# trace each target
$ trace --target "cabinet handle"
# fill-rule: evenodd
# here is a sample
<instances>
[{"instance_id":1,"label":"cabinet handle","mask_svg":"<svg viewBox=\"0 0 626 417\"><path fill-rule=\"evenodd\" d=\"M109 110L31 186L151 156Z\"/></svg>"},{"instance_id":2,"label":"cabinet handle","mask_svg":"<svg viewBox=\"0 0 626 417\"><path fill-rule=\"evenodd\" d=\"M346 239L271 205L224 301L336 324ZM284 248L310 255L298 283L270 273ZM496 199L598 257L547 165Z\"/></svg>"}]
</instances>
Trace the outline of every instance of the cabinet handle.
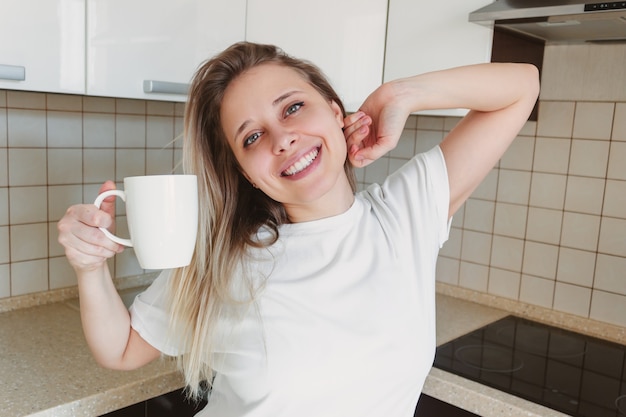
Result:
<instances>
[{"instance_id":1,"label":"cabinet handle","mask_svg":"<svg viewBox=\"0 0 626 417\"><path fill-rule=\"evenodd\" d=\"M21 66L8 65L4 65L0 64L0 79L6 80L23 81L25 80L25 67Z\"/></svg>"},{"instance_id":2,"label":"cabinet handle","mask_svg":"<svg viewBox=\"0 0 626 417\"><path fill-rule=\"evenodd\" d=\"M188 93L189 85L184 83L168 82L164 81L148 80L143 80L143 91L146 93L177 94L185 95Z\"/></svg>"}]
</instances>

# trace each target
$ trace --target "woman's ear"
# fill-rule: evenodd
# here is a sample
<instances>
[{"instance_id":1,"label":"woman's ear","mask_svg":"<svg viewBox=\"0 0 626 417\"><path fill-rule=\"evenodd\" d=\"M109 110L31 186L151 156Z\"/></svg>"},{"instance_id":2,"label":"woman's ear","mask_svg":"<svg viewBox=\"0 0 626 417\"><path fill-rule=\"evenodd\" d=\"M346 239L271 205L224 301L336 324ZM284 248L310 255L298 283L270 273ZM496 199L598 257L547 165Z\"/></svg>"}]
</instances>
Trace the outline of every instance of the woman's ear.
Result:
<instances>
[{"instance_id":1,"label":"woman's ear","mask_svg":"<svg viewBox=\"0 0 626 417\"><path fill-rule=\"evenodd\" d=\"M345 127L344 117L343 113L339 105L333 100L330 102L331 108L339 125L339 127L343 129L344 125Z\"/></svg>"}]
</instances>

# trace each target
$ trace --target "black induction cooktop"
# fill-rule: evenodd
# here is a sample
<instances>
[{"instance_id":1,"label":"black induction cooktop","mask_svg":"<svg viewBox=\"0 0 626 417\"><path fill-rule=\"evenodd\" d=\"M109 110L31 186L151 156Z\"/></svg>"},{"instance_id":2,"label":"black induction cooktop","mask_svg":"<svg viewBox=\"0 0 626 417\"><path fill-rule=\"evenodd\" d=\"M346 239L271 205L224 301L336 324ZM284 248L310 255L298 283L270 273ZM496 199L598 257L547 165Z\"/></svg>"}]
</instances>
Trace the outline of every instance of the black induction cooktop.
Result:
<instances>
[{"instance_id":1,"label":"black induction cooktop","mask_svg":"<svg viewBox=\"0 0 626 417\"><path fill-rule=\"evenodd\" d=\"M626 417L626 346L513 316L509 316L451 341L437 348L434 366L441 369L573 416L582 417Z\"/></svg>"}]
</instances>

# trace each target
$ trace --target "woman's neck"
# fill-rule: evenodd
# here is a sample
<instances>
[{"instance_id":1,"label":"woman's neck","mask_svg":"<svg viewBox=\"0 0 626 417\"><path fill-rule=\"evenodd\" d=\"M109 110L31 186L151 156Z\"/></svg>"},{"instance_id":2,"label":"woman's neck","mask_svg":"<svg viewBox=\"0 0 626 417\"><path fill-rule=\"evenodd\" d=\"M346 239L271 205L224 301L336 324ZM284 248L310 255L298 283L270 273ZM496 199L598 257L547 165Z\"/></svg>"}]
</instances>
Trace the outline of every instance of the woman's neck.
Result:
<instances>
[{"instance_id":1,"label":"woman's neck","mask_svg":"<svg viewBox=\"0 0 626 417\"><path fill-rule=\"evenodd\" d=\"M346 175L340 175L338 182L330 191L314 201L303 204L293 205L285 204L285 209L289 218L292 223L297 223L316 220L335 216L346 212L352 205L354 201L354 194Z\"/></svg>"}]
</instances>

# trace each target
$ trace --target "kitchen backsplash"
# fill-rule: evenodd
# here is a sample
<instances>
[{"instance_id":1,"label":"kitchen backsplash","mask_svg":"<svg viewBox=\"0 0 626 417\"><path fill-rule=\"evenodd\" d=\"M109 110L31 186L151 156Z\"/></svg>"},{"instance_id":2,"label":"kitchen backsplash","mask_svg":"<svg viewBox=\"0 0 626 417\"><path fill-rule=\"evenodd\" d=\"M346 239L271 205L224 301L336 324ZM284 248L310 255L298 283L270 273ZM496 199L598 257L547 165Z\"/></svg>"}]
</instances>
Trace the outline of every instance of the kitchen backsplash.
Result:
<instances>
[{"instance_id":1,"label":"kitchen backsplash","mask_svg":"<svg viewBox=\"0 0 626 417\"><path fill-rule=\"evenodd\" d=\"M622 45L546 46L538 122L528 122L510 149L453 220L450 238L441 251L437 279L442 282L626 327L626 127L626 46ZM120 182L125 176L179 172L180 149L183 105L173 103L0 90L0 299L76 286L74 274L57 242L56 223L70 204L94 201L100 184L108 178ZM416 153L433 147L458 121L457 117L411 116L396 150L358 172L360 188L382 179ZM131 248L109 262L116 277L136 276L148 272L140 269ZM126 234L122 208L119 204L118 234Z\"/></svg>"},{"instance_id":2,"label":"kitchen backsplash","mask_svg":"<svg viewBox=\"0 0 626 417\"><path fill-rule=\"evenodd\" d=\"M119 185L125 176L181 172L176 163L180 158L180 140L176 141L177 133L182 131L182 117L183 105L174 103L50 94L0 90L0 298L76 286L76 278L64 255L63 249L57 241L56 223L71 204L94 201L100 185L107 179L115 179ZM132 248L110 260L111 271L118 277L136 276L144 273L133 254ZM127 236L125 220L121 216L117 222L119 235ZM123 215L123 206L118 203L118 213Z\"/></svg>"}]
</instances>

